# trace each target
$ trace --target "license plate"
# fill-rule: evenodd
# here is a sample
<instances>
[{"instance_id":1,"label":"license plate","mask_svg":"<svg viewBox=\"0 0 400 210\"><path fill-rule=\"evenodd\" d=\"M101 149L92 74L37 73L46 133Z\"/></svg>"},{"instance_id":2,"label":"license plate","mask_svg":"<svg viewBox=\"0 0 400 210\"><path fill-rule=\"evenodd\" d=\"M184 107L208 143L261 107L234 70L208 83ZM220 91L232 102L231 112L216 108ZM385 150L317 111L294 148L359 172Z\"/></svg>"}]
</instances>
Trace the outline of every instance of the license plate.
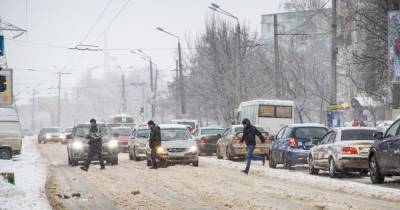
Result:
<instances>
[{"instance_id":1,"label":"license plate","mask_svg":"<svg viewBox=\"0 0 400 210\"><path fill-rule=\"evenodd\" d=\"M169 153L168 155L172 157L184 157L184 154L179 154Z\"/></svg>"},{"instance_id":2,"label":"license plate","mask_svg":"<svg viewBox=\"0 0 400 210\"><path fill-rule=\"evenodd\" d=\"M305 142L305 146L312 146L313 145L312 142Z\"/></svg>"}]
</instances>

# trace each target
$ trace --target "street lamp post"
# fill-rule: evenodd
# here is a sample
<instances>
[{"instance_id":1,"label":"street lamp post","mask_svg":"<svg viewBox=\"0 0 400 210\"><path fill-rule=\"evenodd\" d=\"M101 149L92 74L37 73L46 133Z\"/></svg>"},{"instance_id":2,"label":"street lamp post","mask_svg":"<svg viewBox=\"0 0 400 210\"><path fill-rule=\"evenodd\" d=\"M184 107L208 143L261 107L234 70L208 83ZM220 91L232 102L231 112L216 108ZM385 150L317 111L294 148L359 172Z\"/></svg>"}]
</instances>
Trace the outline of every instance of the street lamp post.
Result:
<instances>
[{"instance_id":1,"label":"street lamp post","mask_svg":"<svg viewBox=\"0 0 400 210\"><path fill-rule=\"evenodd\" d=\"M185 115L186 111L185 109L184 90L184 83L182 63L181 45L180 41L180 37L165 30L163 28L157 27L157 31L158 30L176 38L177 38L178 44L178 59L179 75L180 79L179 80L179 90L180 100L181 108L180 106L181 115Z\"/></svg>"},{"instance_id":2,"label":"street lamp post","mask_svg":"<svg viewBox=\"0 0 400 210\"><path fill-rule=\"evenodd\" d=\"M240 60L240 36L241 32L239 18L225 10L221 8L218 4L213 3L212 2L210 7L209 5L209 9L232 18L236 20L237 23L236 28L236 42L235 59L234 57L235 65L235 74L237 87L236 96L237 101L238 105L241 102L242 98L242 92L240 76L240 65L241 67Z\"/></svg>"}]
</instances>

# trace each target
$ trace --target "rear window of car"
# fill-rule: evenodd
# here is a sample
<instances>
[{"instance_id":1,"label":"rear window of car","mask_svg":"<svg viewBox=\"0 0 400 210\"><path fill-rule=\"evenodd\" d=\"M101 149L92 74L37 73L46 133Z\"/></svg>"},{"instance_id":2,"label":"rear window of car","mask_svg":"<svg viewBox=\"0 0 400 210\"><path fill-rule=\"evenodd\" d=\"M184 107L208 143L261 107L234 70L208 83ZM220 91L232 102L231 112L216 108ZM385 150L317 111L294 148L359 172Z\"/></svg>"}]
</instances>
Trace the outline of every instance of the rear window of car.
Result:
<instances>
[{"instance_id":1,"label":"rear window of car","mask_svg":"<svg viewBox=\"0 0 400 210\"><path fill-rule=\"evenodd\" d=\"M374 133L379 131L375 130L371 130L351 129L349 130L344 130L342 131L341 140L343 141L362 140L375 140L375 138L373 136Z\"/></svg>"},{"instance_id":2,"label":"rear window of car","mask_svg":"<svg viewBox=\"0 0 400 210\"><path fill-rule=\"evenodd\" d=\"M302 127L300 128L296 128L294 132L294 136L295 138L304 139L320 139L326 134L328 130L327 128L319 127Z\"/></svg>"},{"instance_id":3,"label":"rear window of car","mask_svg":"<svg viewBox=\"0 0 400 210\"><path fill-rule=\"evenodd\" d=\"M82 127L77 127L75 133L76 136L82 137L86 137L86 136L89 132L89 126L80 126ZM109 131L108 133L108 128L105 126L99 126L100 131L102 135L108 135Z\"/></svg>"},{"instance_id":4,"label":"rear window of car","mask_svg":"<svg viewBox=\"0 0 400 210\"><path fill-rule=\"evenodd\" d=\"M60 132L60 128L45 128L41 131L46 132L51 132L49 133L54 132L55 133Z\"/></svg>"},{"instance_id":5,"label":"rear window of car","mask_svg":"<svg viewBox=\"0 0 400 210\"><path fill-rule=\"evenodd\" d=\"M224 133L224 129L202 129L201 131L201 135L218 135L218 134L222 135Z\"/></svg>"},{"instance_id":6,"label":"rear window of car","mask_svg":"<svg viewBox=\"0 0 400 210\"><path fill-rule=\"evenodd\" d=\"M161 129L161 137L162 141L168 141L185 140L189 140L192 138L190 134L187 129L175 128L168 128L166 129Z\"/></svg>"}]
</instances>

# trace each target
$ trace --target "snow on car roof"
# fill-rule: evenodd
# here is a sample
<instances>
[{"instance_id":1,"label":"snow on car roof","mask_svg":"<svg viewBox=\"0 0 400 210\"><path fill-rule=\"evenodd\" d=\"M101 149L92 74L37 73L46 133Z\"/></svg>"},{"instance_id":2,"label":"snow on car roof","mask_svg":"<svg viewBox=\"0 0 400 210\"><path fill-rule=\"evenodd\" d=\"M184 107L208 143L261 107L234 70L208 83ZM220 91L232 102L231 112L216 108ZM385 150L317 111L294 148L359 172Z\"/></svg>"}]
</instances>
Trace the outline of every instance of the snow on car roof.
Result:
<instances>
[{"instance_id":1,"label":"snow on car roof","mask_svg":"<svg viewBox=\"0 0 400 210\"><path fill-rule=\"evenodd\" d=\"M294 104L294 102L290 100L270 100L256 99L258 100L254 100L242 102L241 101L240 106L244 106L260 104L271 105L276 105L289 106L293 106Z\"/></svg>"},{"instance_id":2,"label":"snow on car roof","mask_svg":"<svg viewBox=\"0 0 400 210\"><path fill-rule=\"evenodd\" d=\"M324 127L325 129L325 125L317 123L297 123L293 124L290 124L287 126L292 127Z\"/></svg>"},{"instance_id":3,"label":"snow on car roof","mask_svg":"<svg viewBox=\"0 0 400 210\"><path fill-rule=\"evenodd\" d=\"M224 129L226 128L215 126L209 126L207 127L200 127L200 130L211 129Z\"/></svg>"},{"instance_id":4,"label":"snow on car roof","mask_svg":"<svg viewBox=\"0 0 400 210\"><path fill-rule=\"evenodd\" d=\"M114 130L115 129L129 129L130 131L131 127L123 126L119 126L121 127L115 127L111 128Z\"/></svg>"},{"instance_id":5,"label":"snow on car roof","mask_svg":"<svg viewBox=\"0 0 400 210\"><path fill-rule=\"evenodd\" d=\"M377 128L371 127L337 127L333 129L340 130L378 130Z\"/></svg>"},{"instance_id":6,"label":"snow on car roof","mask_svg":"<svg viewBox=\"0 0 400 210\"><path fill-rule=\"evenodd\" d=\"M178 124L159 124L159 127L162 129L175 128L179 128L186 129L188 128L184 125Z\"/></svg>"}]
</instances>

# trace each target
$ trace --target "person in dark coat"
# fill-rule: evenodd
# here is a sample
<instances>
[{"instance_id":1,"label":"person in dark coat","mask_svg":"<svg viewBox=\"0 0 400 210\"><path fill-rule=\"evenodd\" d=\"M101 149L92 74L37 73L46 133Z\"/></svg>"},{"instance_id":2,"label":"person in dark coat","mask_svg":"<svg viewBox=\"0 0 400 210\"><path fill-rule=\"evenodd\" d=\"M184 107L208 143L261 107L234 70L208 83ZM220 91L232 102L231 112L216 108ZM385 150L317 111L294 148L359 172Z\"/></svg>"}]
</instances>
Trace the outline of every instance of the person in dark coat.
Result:
<instances>
[{"instance_id":1,"label":"person in dark coat","mask_svg":"<svg viewBox=\"0 0 400 210\"><path fill-rule=\"evenodd\" d=\"M82 170L87 171L88 171L90 163L94 158L96 155L99 159L100 164L101 168L99 169L104 170L105 166L104 161L102 157L102 137L101 132L96 123L96 119L91 119L90 122L90 127L89 132L86 137L89 141L89 152L88 157L85 162L85 165L81 167Z\"/></svg>"},{"instance_id":2,"label":"person in dark coat","mask_svg":"<svg viewBox=\"0 0 400 210\"><path fill-rule=\"evenodd\" d=\"M155 124L154 121L150 120L148 123L148 126L151 132L150 131L149 140L149 145L151 149L151 153L152 169L157 169L157 160L156 162L157 156L157 148L161 146L161 134L160 127Z\"/></svg>"},{"instance_id":3,"label":"person in dark coat","mask_svg":"<svg viewBox=\"0 0 400 210\"><path fill-rule=\"evenodd\" d=\"M247 147L246 148L246 154L247 162L245 170L242 170L243 173L248 174L250 168L251 162L251 160L260 160L264 163L262 164L265 165L265 156L254 156L253 153L255 149L256 145L256 137L257 135L260 139L262 143L265 143L265 139L262 134L258 131L256 127L252 125L248 119L243 119L242 123L244 127L243 134L242 138L241 138L240 142L242 145L244 141L245 142Z\"/></svg>"}]
</instances>

